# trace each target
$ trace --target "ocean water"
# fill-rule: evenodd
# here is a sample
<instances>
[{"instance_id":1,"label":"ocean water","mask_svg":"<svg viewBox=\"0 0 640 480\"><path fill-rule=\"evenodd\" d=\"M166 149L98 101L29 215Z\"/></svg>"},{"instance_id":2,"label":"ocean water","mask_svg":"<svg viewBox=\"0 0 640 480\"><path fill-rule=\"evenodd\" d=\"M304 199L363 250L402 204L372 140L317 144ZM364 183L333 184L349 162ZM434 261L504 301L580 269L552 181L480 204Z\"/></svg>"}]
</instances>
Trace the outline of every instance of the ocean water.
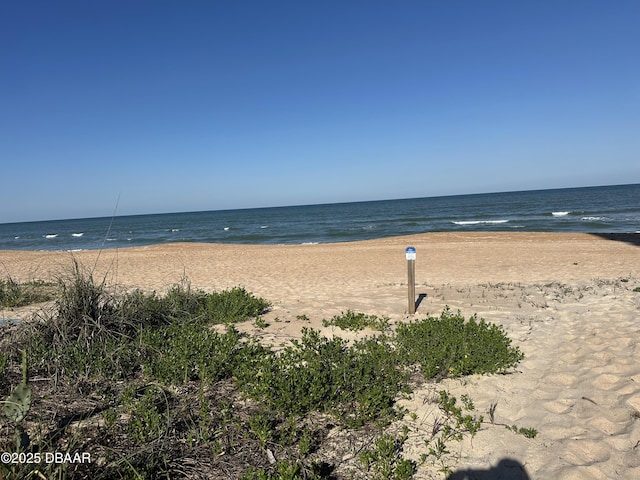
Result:
<instances>
[{"instance_id":1,"label":"ocean water","mask_svg":"<svg viewBox=\"0 0 640 480\"><path fill-rule=\"evenodd\" d=\"M241 243L246 244L297 244L353 241L429 232L458 231L524 231L614 233L640 233L640 184L627 185L496 193L347 203L216 211L143 215L0 224L0 250L74 250L129 247L174 242Z\"/></svg>"}]
</instances>

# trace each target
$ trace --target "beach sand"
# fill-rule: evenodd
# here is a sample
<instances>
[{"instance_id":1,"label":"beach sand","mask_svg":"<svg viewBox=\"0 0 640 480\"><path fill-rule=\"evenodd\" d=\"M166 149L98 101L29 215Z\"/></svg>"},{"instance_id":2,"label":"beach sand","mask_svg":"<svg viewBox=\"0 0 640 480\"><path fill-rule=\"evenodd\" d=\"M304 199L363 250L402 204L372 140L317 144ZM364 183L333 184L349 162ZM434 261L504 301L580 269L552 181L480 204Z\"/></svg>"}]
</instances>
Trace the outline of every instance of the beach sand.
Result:
<instances>
[{"instance_id":1,"label":"beach sand","mask_svg":"<svg viewBox=\"0 0 640 480\"><path fill-rule=\"evenodd\" d=\"M105 251L57 252L0 251L0 269L16 280L51 280L68 274L74 258L111 284L162 292L186 277L194 287L209 291L241 286L273 303L272 310L263 317L269 327L260 330L248 321L242 328L275 345L300 336L300 329L305 325L320 329L326 335L337 333L335 328L322 326L322 321L349 309L390 318L393 323L440 313L446 304L466 317L474 314L503 326L511 339L527 356L509 375L474 376L422 385L404 405L417 415L406 423L412 428L404 453L417 459L424 449L425 429L436 408L431 400L438 390L446 389L456 396L468 394L486 421L475 438L450 445L457 462L450 465L455 473L452 478L493 478L570 479L640 478L640 290L640 240L640 235L599 235L564 233L433 233L420 235L338 244L260 246L181 243ZM416 246L416 295L424 295L414 317L407 314L407 271L404 248ZM535 428L539 435L531 439L507 430L504 425ZM423 465L417 478L432 478L439 465ZM21 312L4 311L0 317L20 316ZM486 412L495 404L494 425Z\"/></svg>"}]
</instances>

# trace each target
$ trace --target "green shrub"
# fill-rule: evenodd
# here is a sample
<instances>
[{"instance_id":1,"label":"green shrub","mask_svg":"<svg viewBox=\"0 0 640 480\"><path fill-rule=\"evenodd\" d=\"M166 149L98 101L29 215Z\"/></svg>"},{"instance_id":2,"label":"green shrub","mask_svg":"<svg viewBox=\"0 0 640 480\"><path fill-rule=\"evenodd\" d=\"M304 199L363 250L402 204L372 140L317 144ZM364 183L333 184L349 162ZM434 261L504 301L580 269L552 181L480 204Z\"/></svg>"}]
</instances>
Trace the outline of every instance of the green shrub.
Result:
<instances>
[{"instance_id":1,"label":"green shrub","mask_svg":"<svg viewBox=\"0 0 640 480\"><path fill-rule=\"evenodd\" d=\"M165 295L161 297L154 293L146 294L140 291L135 291L127 295L122 303L123 315L130 318L134 317L147 325L168 325L177 319L182 320L188 319L202 323L216 324L221 323L236 323L267 313L270 303L249 293L243 288L237 287L220 292L207 293L201 290L193 290L187 281L183 280L180 284L173 286Z\"/></svg>"},{"instance_id":2,"label":"green shrub","mask_svg":"<svg viewBox=\"0 0 640 480\"><path fill-rule=\"evenodd\" d=\"M145 444L161 436L168 430L170 420L169 403L167 395L162 389L156 386L151 385L143 388L138 392L132 392L124 401L125 411L131 416L127 424L127 432L132 436L133 440L140 444Z\"/></svg>"},{"instance_id":3,"label":"green shrub","mask_svg":"<svg viewBox=\"0 0 640 480\"><path fill-rule=\"evenodd\" d=\"M272 352L257 359L254 364L244 363L236 375L246 391L273 409L281 412L285 415L294 414L301 415L312 411L331 412L344 422L351 425L361 425L367 421L383 418L390 419L396 414L393 407L398 393L408 390L406 373L401 370L386 337L370 338L357 342L349 348L346 340L337 337L330 339L321 336L317 330L303 328L303 338L299 341L295 341L278 354Z\"/></svg>"},{"instance_id":4,"label":"green shrub","mask_svg":"<svg viewBox=\"0 0 640 480\"><path fill-rule=\"evenodd\" d=\"M473 374L504 373L515 366L524 356L518 347L512 347L511 342L501 326L488 323L474 315L467 322L459 312L454 314L447 307L439 318L429 318L397 326L396 341L400 356L406 365L418 365L425 378L433 378L456 377Z\"/></svg>"},{"instance_id":5,"label":"green shrub","mask_svg":"<svg viewBox=\"0 0 640 480\"><path fill-rule=\"evenodd\" d=\"M201 290L193 290L187 281L183 280L180 284L174 286L163 296L159 296L155 293L147 294L140 291L135 291L126 295L119 306L123 317L135 318L141 323L147 325L167 325L172 323L176 320L189 320L201 323L234 323L256 317L267 312L270 305L266 300L254 296L242 288L238 287L220 292L207 293Z\"/></svg>"},{"instance_id":6,"label":"green shrub","mask_svg":"<svg viewBox=\"0 0 640 480\"><path fill-rule=\"evenodd\" d=\"M150 375L168 383L178 383L193 379L213 381L230 376L235 361L232 357L241 349L238 332L230 330L223 336L206 327L206 323L233 323L265 312L269 305L265 300L255 297L240 288L210 294L197 290L192 290L186 281L174 286L163 296L138 290L117 295L111 292L104 282L95 282L93 276L75 263L71 277L61 284L55 312L37 325L29 341L29 350L34 358L34 366L46 369L48 373L63 372L72 378L126 378L135 375L142 365Z\"/></svg>"},{"instance_id":7,"label":"green shrub","mask_svg":"<svg viewBox=\"0 0 640 480\"><path fill-rule=\"evenodd\" d=\"M526 438L532 439L536 437L539 432L534 428L519 427L516 425L505 425L505 428L517 434L523 435Z\"/></svg>"},{"instance_id":8,"label":"green shrub","mask_svg":"<svg viewBox=\"0 0 640 480\"><path fill-rule=\"evenodd\" d=\"M23 283L19 283L9 277L7 280L0 280L0 307L14 308L36 303L48 301L53 298L53 285L42 281L34 281Z\"/></svg>"},{"instance_id":9,"label":"green shrub","mask_svg":"<svg viewBox=\"0 0 640 480\"><path fill-rule=\"evenodd\" d=\"M401 437L395 438L388 434L382 435L375 440L373 447L364 449L359 455L360 462L369 474L370 478L377 480L385 480L389 479L402 480L410 480L416 472L417 466L415 462L405 459L403 455L403 447L408 437L408 430L406 426Z\"/></svg>"},{"instance_id":10,"label":"green shrub","mask_svg":"<svg viewBox=\"0 0 640 480\"><path fill-rule=\"evenodd\" d=\"M335 316L329 321L323 319L323 327L336 326L344 330L359 331L365 328L370 328L374 330L384 331L389 328L389 319L385 317L380 318L374 315L367 315L363 313L356 313L350 310L346 312Z\"/></svg>"},{"instance_id":11,"label":"green shrub","mask_svg":"<svg viewBox=\"0 0 640 480\"><path fill-rule=\"evenodd\" d=\"M260 469L251 468L242 476L242 480L313 480L322 478L312 471L305 471L300 462L294 462L286 460L279 460L271 469L259 468Z\"/></svg>"},{"instance_id":12,"label":"green shrub","mask_svg":"<svg viewBox=\"0 0 640 480\"><path fill-rule=\"evenodd\" d=\"M209 320L213 323L231 323L243 321L266 313L270 305L266 300L256 297L249 293L244 288L237 287L223 292L214 292L206 296L204 303L204 312Z\"/></svg>"},{"instance_id":13,"label":"green shrub","mask_svg":"<svg viewBox=\"0 0 640 480\"><path fill-rule=\"evenodd\" d=\"M261 354L263 348L254 342L242 343L239 331L230 326L223 335L211 329L194 324L173 323L170 327L162 329L144 328L139 341L143 345L142 362L145 372L152 378L168 384L178 384L193 380L200 380L214 382L231 377L238 365L244 362L251 362L251 358Z\"/></svg>"}]
</instances>

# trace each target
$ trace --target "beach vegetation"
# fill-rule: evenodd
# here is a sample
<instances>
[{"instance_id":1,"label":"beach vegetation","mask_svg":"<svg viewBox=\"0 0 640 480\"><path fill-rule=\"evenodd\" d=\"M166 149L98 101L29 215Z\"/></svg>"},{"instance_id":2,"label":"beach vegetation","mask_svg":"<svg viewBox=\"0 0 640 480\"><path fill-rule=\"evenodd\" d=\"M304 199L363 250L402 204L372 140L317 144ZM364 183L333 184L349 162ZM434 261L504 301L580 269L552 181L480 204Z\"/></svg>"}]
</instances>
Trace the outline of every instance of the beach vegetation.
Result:
<instances>
[{"instance_id":1,"label":"beach vegetation","mask_svg":"<svg viewBox=\"0 0 640 480\"><path fill-rule=\"evenodd\" d=\"M430 317L398 325L396 329L396 342L401 357L410 365L415 365L427 379L437 379L478 374L506 373L523 359L524 355L518 347L514 347L501 326L487 322L474 316L467 320L458 312L453 312L447 307L439 317Z\"/></svg>"},{"instance_id":2,"label":"beach vegetation","mask_svg":"<svg viewBox=\"0 0 640 480\"><path fill-rule=\"evenodd\" d=\"M371 447L363 450L358 457L366 472L370 473L370 478L377 480L384 480L388 479L401 480L409 480L413 477L417 470L417 465L415 461L405 458L403 454L403 448L409 436L409 429L405 426L400 436L396 437L390 434L383 434L376 438Z\"/></svg>"},{"instance_id":3,"label":"beach vegetation","mask_svg":"<svg viewBox=\"0 0 640 480\"><path fill-rule=\"evenodd\" d=\"M495 413L497 406L497 402L493 402L495 403L492 403L487 411L487 413L489 416L489 420L491 424L494 424L495 422Z\"/></svg>"},{"instance_id":4,"label":"beach vegetation","mask_svg":"<svg viewBox=\"0 0 640 480\"><path fill-rule=\"evenodd\" d=\"M537 436L538 432L535 428L521 427L517 425L505 425L505 428L517 434L523 435L525 438L529 438L531 439Z\"/></svg>"},{"instance_id":5,"label":"beach vegetation","mask_svg":"<svg viewBox=\"0 0 640 480\"><path fill-rule=\"evenodd\" d=\"M368 315L364 313L347 310L347 311L333 317L329 320L323 320L323 327L335 326L344 330L359 331L369 328L373 330L384 331L389 328L389 319L386 317L379 317L375 315Z\"/></svg>"},{"instance_id":6,"label":"beach vegetation","mask_svg":"<svg viewBox=\"0 0 640 480\"><path fill-rule=\"evenodd\" d=\"M250 320L261 329L269 326L260 319L270 304L240 287L213 293L192 288L186 279L163 293L116 290L75 263L69 277L60 281L53 308L5 332L11 337L0 345L0 396L15 407L0 420L0 447L8 452L48 452L63 444L91 455L91 462L79 464L0 464L0 478L188 478L197 476L257 479L412 478L418 467L417 459L407 458L404 449L410 433L405 427L399 436L387 430L393 425L401 425L406 411L397 401L411 393L417 372L426 380L480 373L505 373L523 357L498 326L445 310L440 317L398 325L394 333L388 326L388 319L349 311L327 322L340 328L379 330L375 335L349 341L336 335L328 338L315 329L303 327L301 336L276 349L260 343L260 338L241 333L235 324ZM482 420L470 415L474 404L464 395L460 402L442 390L438 402L442 412L426 447L425 459L445 459L449 443L476 433ZM344 461L336 457L333 437L353 433L359 445L345 439ZM21 438L30 438L30 444L16 442L9 433L9 423L19 424ZM27 385L27 371L39 382Z\"/></svg>"},{"instance_id":7,"label":"beach vegetation","mask_svg":"<svg viewBox=\"0 0 640 480\"><path fill-rule=\"evenodd\" d=\"M55 284L38 280L20 283L9 276L7 279L0 279L0 307L9 308L17 308L32 304L44 302L52 300L54 296Z\"/></svg>"},{"instance_id":8,"label":"beach vegetation","mask_svg":"<svg viewBox=\"0 0 640 480\"><path fill-rule=\"evenodd\" d=\"M349 346L346 340L339 337L327 338L320 335L319 331L303 327L301 341L294 340L280 352L268 352L261 356L254 357L255 363L245 362L236 373L241 389L272 409L287 415L304 415L313 411L333 414L337 421L352 427L362 426L369 421L388 422L399 416L394 406L399 393L409 393L408 374L402 367L387 338L373 337L358 341Z\"/></svg>"},{"instance_id":9,"label":"beach vegetation","mask_svg":"<svg viewBox=\"0 0 640 480\"><path fill-rule=\"evenodd\" d=\"M261 317L257 317L255 320L254 325L256 328L263 329L267 328L270 325Z\"/></svg>"}]
</instances>

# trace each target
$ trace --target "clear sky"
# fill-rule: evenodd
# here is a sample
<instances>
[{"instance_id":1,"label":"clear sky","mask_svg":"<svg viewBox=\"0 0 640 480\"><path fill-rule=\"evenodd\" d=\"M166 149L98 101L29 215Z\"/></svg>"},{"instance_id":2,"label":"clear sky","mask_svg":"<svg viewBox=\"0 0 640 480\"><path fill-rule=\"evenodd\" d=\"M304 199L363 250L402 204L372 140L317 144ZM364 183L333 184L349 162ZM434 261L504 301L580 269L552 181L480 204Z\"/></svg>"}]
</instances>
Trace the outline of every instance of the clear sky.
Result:
<instances>
[{"instance_id":1,"label":"clear sky","mask_svg":"<svg viewBox=\"0 0 640 480\"><path fill-rule=\"evenodd\" d=\"M640 1L486 0L355 1L345 0L247 1L15 0L0 5L0 222L104 216L128 214L211 210L629 183L640 183Z\"/></svg>"}]
</instances>

